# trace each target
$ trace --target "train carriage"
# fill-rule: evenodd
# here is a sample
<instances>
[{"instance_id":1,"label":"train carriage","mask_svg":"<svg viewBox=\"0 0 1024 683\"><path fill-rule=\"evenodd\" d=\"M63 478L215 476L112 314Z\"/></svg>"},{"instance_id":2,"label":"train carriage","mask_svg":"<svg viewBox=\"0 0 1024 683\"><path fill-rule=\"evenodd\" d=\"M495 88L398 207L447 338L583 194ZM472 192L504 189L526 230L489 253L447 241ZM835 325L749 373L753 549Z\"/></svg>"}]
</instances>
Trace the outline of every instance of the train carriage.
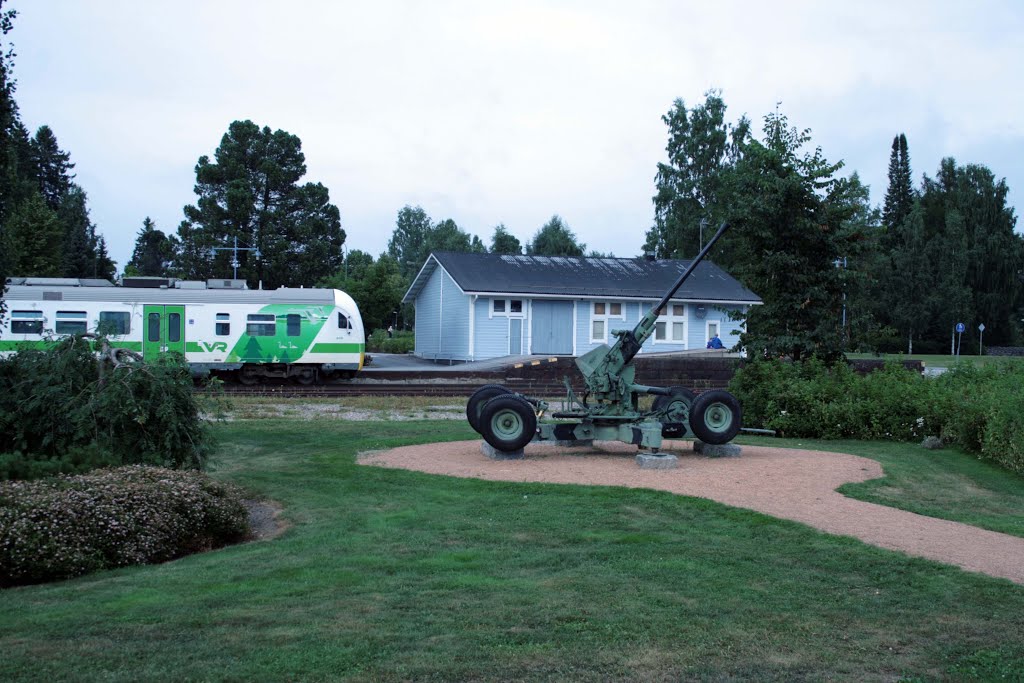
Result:
<instances>
[{"instance_id":1,"label":"train carriage","mask_svg":"<svg viewBox=\"0 0 1024 683\"><path fill-rule=\"evenodd\" d=\"M65 335L94 332L106 334L112 346L134 350L148 360L168 351L182 353L197 376L211 374L251 384L266 378L290 379L305 384L353 376L362 368L365 349L364 330L356 303L347 293L331 289L282 288L275 290L249 290L238 280L183 281L157 278L125 278L121 287L104 280L57 278L10 278L5 299L8 311L0 327L0 353L10 353L20 348L40 348Z\"/></svg>"}]
</instances>

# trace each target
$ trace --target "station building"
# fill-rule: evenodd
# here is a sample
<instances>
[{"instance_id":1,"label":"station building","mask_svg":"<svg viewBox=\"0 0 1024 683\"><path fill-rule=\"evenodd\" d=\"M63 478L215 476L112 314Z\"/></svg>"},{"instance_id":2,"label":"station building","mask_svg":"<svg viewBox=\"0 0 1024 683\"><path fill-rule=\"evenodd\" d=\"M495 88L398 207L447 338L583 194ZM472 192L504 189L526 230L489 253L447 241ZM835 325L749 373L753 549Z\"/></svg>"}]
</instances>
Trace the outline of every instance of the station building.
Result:
<instances>
[{"instance_id":1,"label":"station building","mask_svg":"<svg viewBox=\"0 0 1024 683\"><path fill-rule=\"evenodd\" d=\"M654 260L646 258L588 258L432 252L402 300L415 305L415 356L437 361L470 361L530 354L579 356L602 344L614 344L613 329L631 329L655 305L689 265L689 260ZM654 334L644 345L642 353L705 349L709 340L717 334L727 349L736 345L750 307L761 304L761 299L716 265L704 259L661 313Z\"/></svg>"}]
</instances>

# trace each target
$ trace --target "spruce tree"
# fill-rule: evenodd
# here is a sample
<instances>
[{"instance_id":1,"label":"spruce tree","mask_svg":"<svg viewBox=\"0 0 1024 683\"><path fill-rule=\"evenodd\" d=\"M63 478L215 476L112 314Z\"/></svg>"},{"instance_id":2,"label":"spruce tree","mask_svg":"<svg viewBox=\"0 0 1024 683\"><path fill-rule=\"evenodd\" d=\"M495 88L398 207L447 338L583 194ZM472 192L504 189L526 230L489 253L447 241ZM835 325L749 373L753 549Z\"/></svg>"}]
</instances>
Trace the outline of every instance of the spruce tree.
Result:
<instances>
[{"instance_id":1,"label":"spruce tree","mask_svg":"<svg viewBox=\"0 0 1024 683\"><path fill-rule=\"evenodd\" d=\"M132 256L125 268L125 274L143 276L167 276L174 254L173 244L161 230L157 229L154 222L147 216L144 220L142 228L138 232Z\"/></svg>"}]
</instances>

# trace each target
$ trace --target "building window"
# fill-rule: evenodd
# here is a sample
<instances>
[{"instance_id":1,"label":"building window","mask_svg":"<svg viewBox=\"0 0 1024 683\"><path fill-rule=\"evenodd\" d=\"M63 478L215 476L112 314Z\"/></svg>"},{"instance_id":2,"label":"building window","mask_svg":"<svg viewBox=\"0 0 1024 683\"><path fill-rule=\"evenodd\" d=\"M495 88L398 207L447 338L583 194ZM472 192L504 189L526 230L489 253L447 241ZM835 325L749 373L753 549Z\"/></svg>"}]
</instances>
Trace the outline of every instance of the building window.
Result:
<instances>
[{"instance_id":1,"label":"building window","mask_svg":"<svg viewBox=\"0 0 1024 683\"><path fill-rule=\"evenodd\" d=\"M686 345L687 325L685 304L670 304L658 310L659 318L655 325L654 342L659 343L670 343L676 345Z\"/></svg>"},{"instance_id":2,"label":"building window","mask_svg":"<svg viewBox=\"0 0 1024 683\"><path fill-rule=\"evenodd\" d=\"M226 336L230 335L230 314L226 313L216 313L215 334L219 336Z\"/></svg>"},{"instance_id":3,"label":"building window","mask_svg":"<svg viewBox=\"0 0 1024 683\"><path fill-rule=\"evenodd\" d=\"M286 317L286 322L287 336L292 337L301 335L301 316L297 314L288 314Z\"/></svg>"},{"instance_id":4,"label":"building window","mask_svg":"<svg viewBox=\"0 0 1024 683\"><path fill-rule=\"evenodd\" d=\"M97 330L100 334L104 334L113 336L120 335L127 335L130 331L130 314L127 312L121 312L101 311L99 315L99 322Z\"/></svg>"},{"instance_id":5,"label":"building window","mask_svg":"<svg viewBox=\"0 0 1024 683\"><path fill-rule=\"evenodd\" d=\"M609 318L615 318L624 319L623 311L621 302L592 302L591 310L590 341L593 343L603 343L607 341L609 329Z\"/></svg>"},{"instance_id":6,"label":"building window","mask_svg":"<svg viewBox=\"0 0 1024 683\"><path fill-rule=\"evenodd\" d=\"M57 311L55 331L58 334L83 334L87 332L86 311Z\"/></svg>"},{"instance_id":7,"label":"building window","mask_svg":"<svg viewBox=\"0 0 1024 683\"><path fill-rule=\"evenodd\" d=\"M523 300L519 299L492 299L491 315L507 315L513 317L522 316L524 311Z\"/></svg>"},{"instance_id":8,"label":"building window","mask_svg":"<svg viewBox=\"0 0 1024 683\"><path fill-rule=\"evenodd\" d=\"M707 341L710 341L714 337L720 335L718 322L707 322Z\"/></svg>"},{"instance_id":9,"label":"building window","mask_svg":"<svg viewBox=\"0 0 1024 683\"><path fill-rule=\"evenodd\" d=\"M15 334L28 334L41 335L43 330L43 315L41 311L12 311L11 316L11 332Z\"/></svg>"},{"instance_id":10,"label":"building window","mask_svg":"<svg viewBox=\"0 0 1024 683\"><path fill-rule=\"evenodd\" d=\"M246 334L253 337L266 336L274 336L276 329L276 317L272 314L249 314L247 317Z\"/></svg>"}]
</instances>

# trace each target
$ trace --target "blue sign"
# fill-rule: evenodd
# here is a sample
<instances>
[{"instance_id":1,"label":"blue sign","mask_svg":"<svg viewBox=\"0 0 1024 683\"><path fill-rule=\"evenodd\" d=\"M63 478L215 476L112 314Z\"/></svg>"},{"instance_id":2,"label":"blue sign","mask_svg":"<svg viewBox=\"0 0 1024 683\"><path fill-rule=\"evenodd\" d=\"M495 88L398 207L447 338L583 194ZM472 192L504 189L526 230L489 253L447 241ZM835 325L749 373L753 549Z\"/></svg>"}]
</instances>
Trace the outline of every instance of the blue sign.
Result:
<instances>
[{"instance_id":1,"label":"blue sign","mask_svg":"<svg viewBox=\"0 0 1024 683\"><path fill-rule=\"evenodd\" d=\"M955 329L957 333L963 333L965 330L965 325L962 323L957 323Z\"/></svg>"}]
</instances>

